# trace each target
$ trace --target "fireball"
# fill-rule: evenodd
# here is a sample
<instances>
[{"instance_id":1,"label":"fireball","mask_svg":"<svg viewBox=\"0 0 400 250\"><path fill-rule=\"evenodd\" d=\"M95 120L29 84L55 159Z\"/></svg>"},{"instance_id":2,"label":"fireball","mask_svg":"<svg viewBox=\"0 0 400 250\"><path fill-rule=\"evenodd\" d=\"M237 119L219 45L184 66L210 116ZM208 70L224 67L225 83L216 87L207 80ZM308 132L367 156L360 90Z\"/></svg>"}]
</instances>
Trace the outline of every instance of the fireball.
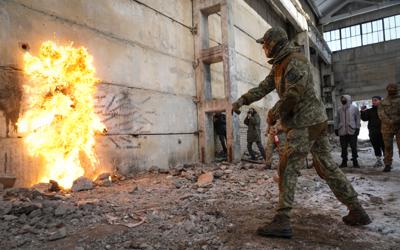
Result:
<instances>
[{"instance_id":1,"label":"fireball","mask_svg":"<svg viewBox=\"0 0 400 250\"><path fill-rule=\"evenodd\" d=\"M63 188L70 188L74 180L79 177L84 175L89 166L93 171L99 164L94 150L95 142L95 134L107 130L95 113L94 108L94 96L98 81L95 76L95 70L92 57L84 47L76 48L71 44L66 46L61 46L51 41L42 43L37 57L28 53L24 53L24 72L28 79L24 86L25 110L18 122L18 130L24 137L24 143L30 155L41 158L45 164L42 168L40 182L47 182L55 179Z\"/></svg>"}]
</instances>

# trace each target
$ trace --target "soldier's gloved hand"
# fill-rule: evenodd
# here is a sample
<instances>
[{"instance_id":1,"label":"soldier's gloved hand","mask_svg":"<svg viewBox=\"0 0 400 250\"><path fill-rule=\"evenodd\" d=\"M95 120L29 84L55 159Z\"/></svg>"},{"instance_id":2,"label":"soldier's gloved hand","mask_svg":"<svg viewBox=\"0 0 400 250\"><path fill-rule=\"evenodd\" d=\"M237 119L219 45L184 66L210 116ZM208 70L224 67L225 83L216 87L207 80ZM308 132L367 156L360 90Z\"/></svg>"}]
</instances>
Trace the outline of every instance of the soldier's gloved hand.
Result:
<instances>
[{"instance_id":1,"label":"soldier's gloved hand","mask_svg":"<svg viewBox=\"0 0 400 250\"><path fill-rule=\"evenodd\" d=\"M360 129L356 129L355 131L355 135L358 136L360 131Z\"/></svg>"},{"instance_id":2,"label":"soldier's gloved hand","mask_svg":"<svg viewBox=\"0 0 400 250\"><path fill-rule=\"evenodd\" d=\"M240 98L232 104L232 112L236 112L234 113L239 114L241 113L240 109L244 104L244 100L241 98Z\"/></svg>"},{"instance_id":3,"label":"soldier's gloved hand","mask_svg":"<svg viewBox=\"0 0 400 250\"><path fill-rule=\"evenodd\" d=\"M338 129L334 129L336 130L334 131L336 136L339 136Z\"/></svg>"},{"instance_id":4,"label":"soldier's gloved hand","mask_svg":"<svg viewBox=\"0 0 400 250\"><path fill-rule=\"evenodd\" d=\"M269 126L271 126L275 125L276 121L274 113L273 114L272 110L269 110L267 117L267 122Z\"/></svg>"}]
</instances>

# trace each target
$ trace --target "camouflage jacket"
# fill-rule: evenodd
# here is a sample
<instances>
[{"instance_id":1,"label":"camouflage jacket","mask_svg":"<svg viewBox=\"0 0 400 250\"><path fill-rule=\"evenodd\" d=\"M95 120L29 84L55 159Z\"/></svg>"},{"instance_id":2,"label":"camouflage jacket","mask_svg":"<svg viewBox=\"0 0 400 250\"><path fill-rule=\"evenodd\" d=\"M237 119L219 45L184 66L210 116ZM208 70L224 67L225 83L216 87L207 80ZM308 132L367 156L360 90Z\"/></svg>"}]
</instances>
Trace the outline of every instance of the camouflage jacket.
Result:
<instances>
[{"instance_id":1,"label":"camouflage jacket","mask_svg":"<svg viewBox=\"0 0 400 250\"><path fill-rule=\"evenodd\" d=\"M248 126L247 137L247 141L250 142L256 142L261 141L260 121L260 117L256 112L253 116L245 118L244 123Z\"/></svg>"},{"instance_id":2,"label":"camouflage jacket","mask_svg":"<svg viewBox=\"0 0 400 250\"><path fill-rule=\"evenodd\" d=\"M325 108L322 102L317 96L314 89L314 84L310 67L308 60L304 56L299 53L299 49L290 44L281 50L275 58L268 62L273 65L270 74L260 83L258 87L251 89L245 94L241 96L245 105L248 105L262 98L275 89L276 89L280 99L272 109L273 114L276 119L280 118L283 126L287 128L299 128L311 126L326 121L327 119Z\"/></svg>"},{"instance_id":3,"label":"camouflage jacket","mask_svg":"<svg viewBox=\"0 0 400 250\"><path fill-rule=\"evenodd\" d=\"M381 103L378 107L378 115L381 121L381 129L382 133L393 133L397 132L400 128L400 96L396 95L397 96L387 96Z\"/></svg>"}]
</instances>

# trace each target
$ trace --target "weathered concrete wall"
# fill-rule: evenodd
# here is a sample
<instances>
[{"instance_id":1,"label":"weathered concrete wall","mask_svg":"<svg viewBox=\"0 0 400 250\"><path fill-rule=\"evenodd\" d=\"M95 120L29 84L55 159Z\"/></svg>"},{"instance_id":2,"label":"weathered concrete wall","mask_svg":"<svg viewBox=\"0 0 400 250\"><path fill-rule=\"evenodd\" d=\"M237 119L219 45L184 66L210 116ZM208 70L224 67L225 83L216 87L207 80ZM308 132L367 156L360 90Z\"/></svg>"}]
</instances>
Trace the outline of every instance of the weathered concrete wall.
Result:
<instances>
[{"instance_id":1,"label":"weathered concrete wall","mask_svg":"<svg viewBox=\"0 0 400 250\"><path fill-rule=\"evenodd\" d=\"M400 40L391 40L393 41L384 42L360 47L337 52L333 53L333 66L336 89L338 95L348 94L352 95L355 100L360 100L369 99L374 95L386 96L385 88L388 83L400 83Z\"/></svg>"},{"instance_id":2,"label":"weathered concrete wall","mask_svg":"<svg viewBox=\"0 0 400 250\"><path fill-rule=\"evenodd\" d=\"M179 0L167 1L139 1L121 0L117 1L99 0L64 0L58 1L36 0L32 1L20 0L3 1L0 4L0 61L2 80L6 77L5 67L11 65L17 69L22 69L22 58L23 52L20 48L21 43L29 44L31 53L35 54L42 42L50 39L63 43L74 42L74 46L85 46L93 56L98 78L101 80L96 97L96 112L101 116L109 131L108 135L98 137L96 148L104 166L116 168L123 172L131 171L137 168L146 168L155 165L164 168L182 162L196 162L198 158L197 119L196 112L197 108L192 99L196 95L193 68L193 37L190 30L192 19L191 1ZM1 137L0 157L2 168L0 173L4 173L7 168L7 173L17 175L19 185L34 183L39 163L26 154L22 141L15 132L6 137L5 112L1 112L0 127ZM13 80L0 83L2 90L13 84L20 86L21 81ZM14 101L9 98L7 105L11 105Z\"/></svg>"},{"instance_id":3,"label":"weathered concrete wall","mask_svg":"<svg viewBox=\"0 0 400 250\"><path fill-rule=\"evenodd\" d=\"M391 82L400 82L400 70L399 66L400 60L400 40L391 40L393 41L383 42L336 52L332 54L332 59L337 99L344 94L351 94L355 100L369 99L374 95L380 95L385 96L385 86ZM400 6L396 6L387 8L332 23L324 27L324 31L332 30L386 17L400 13Z\"/></svg>"},{"instance_id":4,"label":"weathered concrete wall","mask_svg":"<svg viewBox=\"0 0 400 250\"><path fill-rule=\"evenodd\" d=\"M18 178L18 185L29 185L36 181L40 164L39 160L28 156L21 137L13 129L12 124L19 115L18 104L23 103L24 98L21 94L21 87L24 81L22 74L22 58L24 51L20 48L23 43L29 45L31 54L36 54L41 43L47 40L54 40L62 44L73 42L75 46L85 46L93 56L98 78L101 80L96 96L96 111L101 117L108 129L108 134L96 138L96 147L102 166L111 169L127 172L140 168L148 168L154 165L164 168L183 162L198 162L197 107L193 99L196 95L193 64L194 60L194 43L191 31L192 23L192 1L188 0L33 0L0 0L0 91L0 167L0 174L15 174ZM236 65L239 95L258 85L271 70L260 45L254 42L272 25L287 26L263 0L235 0L234 7ZM252 106L261 114L262 130L265 131L265 113L278 99L276 93L272 93ZM213 97L220 98L224 96L222 84L222 64L212 65ZM214 15L210 24L210 40L212 45L220 43L219 15ZM247 110L245 107L241 115L241 135L242 151L246 150L246 128L243 122Z\"/></svg>"}]
</instances>

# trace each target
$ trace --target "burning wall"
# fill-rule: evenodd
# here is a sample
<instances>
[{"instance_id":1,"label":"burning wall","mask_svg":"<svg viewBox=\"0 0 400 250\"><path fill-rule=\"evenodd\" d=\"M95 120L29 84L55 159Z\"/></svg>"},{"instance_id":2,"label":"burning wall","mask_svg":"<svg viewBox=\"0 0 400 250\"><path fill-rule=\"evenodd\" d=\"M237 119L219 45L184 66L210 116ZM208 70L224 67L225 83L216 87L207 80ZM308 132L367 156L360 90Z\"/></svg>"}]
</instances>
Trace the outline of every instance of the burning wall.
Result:
<instances>
[{"instance_id":1,"label":"burning wall","mask_svg":"<svg viewBox=\"0 0 400 250\"><path fill-rule=\"evenodd\" d=\"M105 0L95 1L57 1L33 1L13 0L0 2L0 38L1 66L15 65L21 71L23 67L23 51L20 46L22 41L29 44L31 54L37 54L42 41L53 40L65 45L72 41L76 47L85 46L93 56L94 63L100 83L97 87L95 111L109 130L107 135L97 135L95 148L100 162L111 168L116 168L120 171L127 172L140 168L148 168L154 165L164 168L182 162L197 162L197 141L196 106L192 99L195 94L195 88L192 64L193 58L193 38L190 31L191 19L191 1L176 1L175 5L167 4L162 1L154 6L156 10L173 17L179 22L173 22L168 18L141 4L128 0L112 1ZM0 138L0 153L1 167L6 162L8 167L17 177L17 185L29 185L38 180L40 163L36 159L29 157L19 135L14 134L9 139ZM5 131L5 122L0 127L0 131ZM0 167L0 175L5 172Z\"/></svg>"},{"instance_id":2,"label":"burning wall","mask_svg":"<svg viewBox=\"0 0 400 250\"><path fill-rule=\"evenodd\" d=\"M99 161L111 169L115 168L125 173L140 168L149 168L154 165L163 168L183 162L198 162L197 117L197 107L193 99L196 94L194 72L192 22L192 1L182 0L161 1L147 0L134 1L126 0L111 1L107 0L75 0L72 5L70 0L51 1L37 0L10 0L0 2L0 66L14 65L21 71L23 67L23 55L25 51L21 49L21 43L29 44L31 54L37 54L43 41L52 40L64 45L74 42L75 47L85 46L93 57L99 83L95 97L95 111L108 130L107 135L97 135L95 148ZM239 81L238 89L240 94L257 84L268 73L269 68L254 41L269 25L242 1L237 0L234 7L235 23L237 77ZM4 164L7 154L7 165L18 178L18 185L28 185L39 177L39 163L28 155L19 135L13 134L9 139L0 138L0 166ZM271 106L276 99L259 102L260 107L264 105ZM5 125L0 122L0 131L5 131Z\"/></svg>"}]
</instances>

